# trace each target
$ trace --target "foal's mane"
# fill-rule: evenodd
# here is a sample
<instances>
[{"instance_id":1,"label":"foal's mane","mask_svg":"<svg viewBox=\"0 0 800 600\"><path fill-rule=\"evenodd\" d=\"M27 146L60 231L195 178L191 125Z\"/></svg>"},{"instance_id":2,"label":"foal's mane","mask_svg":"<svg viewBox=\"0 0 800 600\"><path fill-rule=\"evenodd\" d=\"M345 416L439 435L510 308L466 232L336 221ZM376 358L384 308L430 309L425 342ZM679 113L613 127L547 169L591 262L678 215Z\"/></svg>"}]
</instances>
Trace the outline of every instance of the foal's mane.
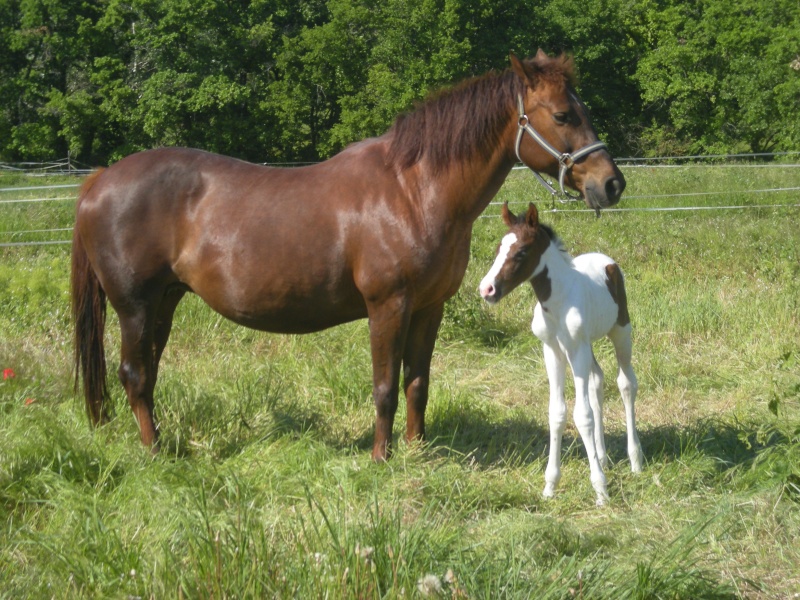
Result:
<instances>
[{"instance_id":1,"label":"foal's mane","mask_svg":"<svg viewBox=\"0 0 800 600\"><path fill-rule=\"evenodd\" d=\"M454 162L465 162L477 156L486 161L491 156L508 121L508 112L511 106L516 106L516 96L524 91L524 82L509 68L500 73L492 71L436 92L410 112L400 115L388 132L391 137L389 161L405 170L426 157L435 172L441 171ZM523 61L528 72L537 80L573 84L575 76L572 58L566 57L550 58L543 55Z\"/></svg>"},{"instance_id":2,"label":"foal's mane","mask_svg":"<svg viewBox=\"0 0 800 600\"><path fill-rule=\"evenodd\" d=\"M539 223L538 227L547 233L552 243L565 261L571 264L572 262L572 258L563 241L550 226L542 223Z\"/></svg>"}]
</instances>

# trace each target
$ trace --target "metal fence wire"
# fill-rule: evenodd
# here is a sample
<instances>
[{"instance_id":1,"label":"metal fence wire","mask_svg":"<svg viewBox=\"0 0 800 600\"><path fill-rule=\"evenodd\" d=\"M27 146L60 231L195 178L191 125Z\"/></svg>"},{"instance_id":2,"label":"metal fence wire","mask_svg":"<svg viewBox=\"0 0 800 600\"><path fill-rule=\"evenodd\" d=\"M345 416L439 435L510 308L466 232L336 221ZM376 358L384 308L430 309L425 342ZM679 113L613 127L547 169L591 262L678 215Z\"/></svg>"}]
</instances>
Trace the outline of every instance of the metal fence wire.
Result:
<instances>
[{"instance_id":1,"label":"metal fence wire","mask_svg":"<svg viewBox=\"0 0 800 600\"><path fill-rule=\"evenodd\" d=\"M622 170L693 168L738 169L800 169L800 164L774 163L745 163L740 161L800 155L798 151L792 152L640 158L621 158L615 159ZM66 184L42 185L0 188L0 224L3 219L3 212L13 205L75 202L80 182ZM714 206L703 205L651 207L620 207L604 209L604 212L649 212L702 211L796 208L800 207L800 193L797 202L737 205L733 204ZM29 241L14 239L26 236L45 236L59 234L63 237L69 237L72 227L46 228L0 231L0 248L60 245L72 244L70 239L41 240ZM32 177L59 175L85 176L91 169L77 168L68 160L46 163L0 163L0 172L23 173ZM786 187L759 187L747 189L635 195L626 195L625 200L661 200L673 198L698 198L738 194L769 194L793 192L800 192L800 186ZM558 206L554 203L550 208L541 207L542 212L560 212ZM568 209L570 213L595 212L589 209ZM39 192L33 198L23 197L31 192ZM500 202L492 202L489 206L498 206ZM484 214L479 218L487 218L491 215ZM526 168L518 165L514 170ZM65 191L74 189L74 194ZM48 195L51 190L57 194Z\"/></svg>"}]
</instances>

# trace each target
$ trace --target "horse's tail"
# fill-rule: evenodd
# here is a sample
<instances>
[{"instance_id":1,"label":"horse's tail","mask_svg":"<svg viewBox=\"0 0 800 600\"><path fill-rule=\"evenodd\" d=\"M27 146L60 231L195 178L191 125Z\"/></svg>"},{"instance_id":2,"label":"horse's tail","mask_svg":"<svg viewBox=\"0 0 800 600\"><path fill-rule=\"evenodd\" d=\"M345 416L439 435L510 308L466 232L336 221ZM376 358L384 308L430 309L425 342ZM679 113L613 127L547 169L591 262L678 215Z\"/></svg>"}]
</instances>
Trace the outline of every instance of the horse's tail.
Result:
<instances>
[{"instance_id":1,"label":"horse's tail","mask_svg":"<svg viewBox=\"0 0 800 600\"><path fill-rule=\"evenodd\" d=\"M71 308L75 328L74 353L75 393L77 393L82 378L87 414L95 426L108 420L108 413L105 404L107 396L107 372L104 347L104 333L106 317L106 295L90 263L76 224L73 232L71 278ZM75 213L102 170L98 170L87 178L82 187L78 199Z\"/></svg>"}]
</instances>

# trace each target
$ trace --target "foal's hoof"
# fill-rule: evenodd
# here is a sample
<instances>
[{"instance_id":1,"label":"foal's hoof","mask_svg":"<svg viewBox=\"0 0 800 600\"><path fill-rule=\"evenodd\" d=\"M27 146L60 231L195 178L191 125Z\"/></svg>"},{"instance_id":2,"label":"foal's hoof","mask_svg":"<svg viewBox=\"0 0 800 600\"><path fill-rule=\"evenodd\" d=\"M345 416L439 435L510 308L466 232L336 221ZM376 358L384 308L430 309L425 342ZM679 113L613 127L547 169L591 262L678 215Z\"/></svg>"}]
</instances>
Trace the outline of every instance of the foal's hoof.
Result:
<instances>
[{"instance_id":1,"label":"foal's hoof","mask_svg":"<svg viewBox=\"0 0 800 600\"><path fill-rule=\"evenodd\" d=\"M544 489L542 493L542 496L546 499L550 499L554 498L555 494L555 486L552 484L547 484Z\"/></svg>"},{"instance_id":2,"label":"foal's hoof","mask_svg":"<svg viewBox=\"0 0 800 600\"><path fill-rule=\"evenodd\" d=\"M643 467L644 459L642 451L640 449L636 452L630 457L631 467L631 471L634 473L641 473Z\"/></svg>"},{"instance_id":3,"label":"foal's hoof","mask_svg":"<svg viewBox=\"0 0 800 600\"><path fill-rule=\"evenodd\" d=\"M610 499L606 488L598 489L596 487L596 506L601 507L605 506L609 503Z\"/></svg>"}]
</instances>

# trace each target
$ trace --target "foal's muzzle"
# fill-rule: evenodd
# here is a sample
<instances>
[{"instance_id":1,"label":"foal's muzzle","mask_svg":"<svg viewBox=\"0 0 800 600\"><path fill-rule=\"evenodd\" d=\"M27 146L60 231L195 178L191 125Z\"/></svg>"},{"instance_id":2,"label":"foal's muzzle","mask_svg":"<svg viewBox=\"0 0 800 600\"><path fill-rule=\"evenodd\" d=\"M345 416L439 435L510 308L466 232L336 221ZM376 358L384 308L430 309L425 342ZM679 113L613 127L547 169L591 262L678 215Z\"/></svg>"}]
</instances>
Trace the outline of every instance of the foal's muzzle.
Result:
<instances>
[{"instance_id":1,"label":"foal's muzzle","mask_svg":"<svg viewBox=\"0 0 800 600\"><path fill-rule=\"evenodd\" d=\"M479 289L481 295L484 300L491 304L497 303L502 297L502 291L499 284L491 283L486 284L482 283Z\"/></svg>"}]
</instances>

